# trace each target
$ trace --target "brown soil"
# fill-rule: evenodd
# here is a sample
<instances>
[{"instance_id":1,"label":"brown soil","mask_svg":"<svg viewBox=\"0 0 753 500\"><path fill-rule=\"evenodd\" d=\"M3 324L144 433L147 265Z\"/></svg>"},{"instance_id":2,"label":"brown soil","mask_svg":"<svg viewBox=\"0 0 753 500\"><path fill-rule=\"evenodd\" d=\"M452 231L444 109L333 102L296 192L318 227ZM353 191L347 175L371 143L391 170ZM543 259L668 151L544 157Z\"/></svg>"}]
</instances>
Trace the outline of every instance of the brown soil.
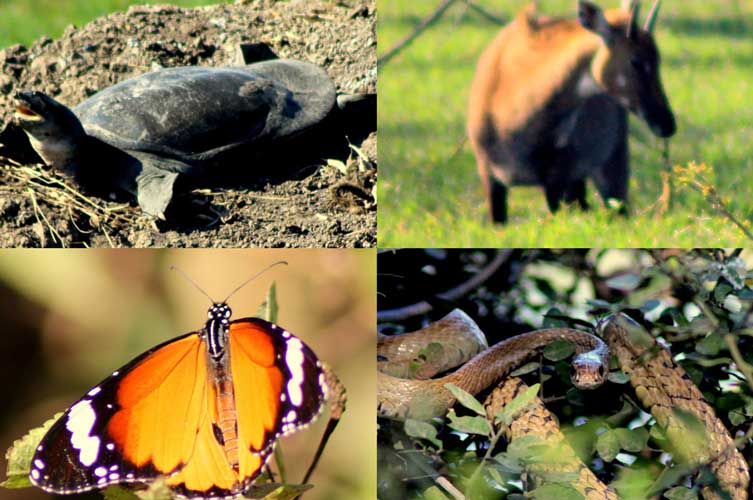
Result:
<instances>
[{"instance_id":1,"label":"brown soil","mask_svg":"<svg viewBox=\"0 0 753 500\"><path fill-rule=\"evenodd\" d=\"M70 26L58 41L43 37L28 48L18 45L0 51L0 167L0 247L88 246L265 247L373 247L376 243L376 132L355 147L350 158L340 158L349 169L344 174L341 163L302 165L297 175L283 179L265 179L242 189L210 189L192 193L181 206L200 214L179 222L155 221L142 214L134 203L119 203L94 198L78 192L77 187L41 165L23 134L10 124L13 111L10 99L17 90L41 90L71 107L101 89L158 67L193 65L221 66L238 63L241 43L252 52L264 53L270 49L279 57L305 60L324 66L342 93L376 93L376 0L313 1L309 0L255 0L190 9L167 6L139 6L95 20L79 30Z\"/></svg>"}]
</instances>

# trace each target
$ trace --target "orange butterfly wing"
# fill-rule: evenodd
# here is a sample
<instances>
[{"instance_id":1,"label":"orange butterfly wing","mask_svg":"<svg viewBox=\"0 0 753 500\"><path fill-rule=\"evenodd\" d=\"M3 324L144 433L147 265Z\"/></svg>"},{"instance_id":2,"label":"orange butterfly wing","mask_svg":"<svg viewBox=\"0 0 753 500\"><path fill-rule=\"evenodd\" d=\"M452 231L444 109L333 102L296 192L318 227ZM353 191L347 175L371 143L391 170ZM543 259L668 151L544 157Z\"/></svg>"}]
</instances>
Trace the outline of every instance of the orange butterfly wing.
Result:
<instances>
[{"instance_id":1,"label":"orange butterfly wing","mask_svg":"<svg viewBox=\"0 0 753 500\"><path fill-rule=\"evenodd\" d=\"M141 355L94 388L75 404L54 424L39 446L32 462L31 478L34 483L48 491L62 493L80 492L124 482L149 482L160 476L168 476L167 485L187 497L220 496L235 496L240 493L237 474L229 465L223 449L214 435L213 424L217 418L216 398L213 385L208 382L206 346L199 333L191 333L160 345Z\"/></svg>"},{"instance_id":2,"label":"orange butterfly wing","mask_svg":"<svg viewBox=\"0 0 753 500\"><path fill-rule=\"evenodd\" d=\"M318 415L326 398L326 387L319 362L311 350L297 338L274 324L255 318L246 318L229 323L229 362L226 366L233 380L237 430L238 470L230 464L219 426L220 418L214 378L216 374L204 340L204 333L191 333L164 343L141 355L103 381L67 410L42 440L33 459L30 476L33 482L47 491L62 493L80 492L124 482L148 482L165 475L169 487L186 498L239 496L258 475L269 456L278 437L306 425Z\"/></svg>"},{"instance_id":3,"label":"orange butterfly wing","mask_svg":"<svg viewBox=\"0 0 753 500\"><path fill-rule=\"evenodd\" d=\"M247 485L258 473L260 468L266 461L277 439L307 424L319 414L326 398L326 389L319 362L311 350L296 337L274 324L257 318L244 318L230 323L230 348L238 427L239 473L242 481Z\"/></svg>"}]
</instances>

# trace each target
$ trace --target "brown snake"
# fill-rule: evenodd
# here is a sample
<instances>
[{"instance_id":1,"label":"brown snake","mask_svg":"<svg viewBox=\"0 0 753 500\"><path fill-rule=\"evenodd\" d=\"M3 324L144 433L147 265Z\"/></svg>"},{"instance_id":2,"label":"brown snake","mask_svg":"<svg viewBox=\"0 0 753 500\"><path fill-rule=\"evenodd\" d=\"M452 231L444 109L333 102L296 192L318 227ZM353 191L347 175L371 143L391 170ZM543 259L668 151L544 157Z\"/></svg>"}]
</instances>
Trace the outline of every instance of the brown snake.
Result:
<instances>
[{"instance_id":1,"label":"brown snake","mask_svg":"<svg viewBox=\"0 0 753 500\"><path fill-rule=\"evenodd\" d=\"M406 360L414 359L427 343L426 338L419 342L428 329L433 341L452 346L456 336L471 340L466 344L449 348L457 365L460 352L475 354L472 339L484 336L477 325L465 314L458 310L418 332L379 340L378 414L383 417L401 419L410 418L427 419L444 414L456 401L443 384L452 383L472 394L477 394L508 376L510 372L554 340L563 339L573 342L576 346L574 383L581 388L590 388L601 383L606 376L609 352L600 338L581 331L562 328L539 330L507 339L477 354L454 373L438 379L422 380L406 380L382 373L395 361L401 376L410 376L411 368L405 368ZM720 486L729 493L733 500L746 500L749 480L748 466L725 427L680 366L676 364L667 350L660 348L648 333L622 313L610 317L598 324L598 331L605 338L646 409L651 412L660 428L665 430L670 449L676 462L697 466L708 464L719 480ZM514 422L507 434L511 437L534 434L558 442L564 442L556 422L543 406L535 405ZM589 499L617 499L616 494L600 482L571 451L574 464L563 469L577 474L576 487ZM511 379L494 390L485 403L494 408L507 403L520 391L522 382L517 379ZM689 431L697 431L702 426L702 434L693 447L687 447ZM678 408L695 418L701 425L693 426L675 412ZM722 498L710 486L703 489L704 499ZM418 375L428 377L434 366L418 365Z\"/></svg>"}]
</instances>

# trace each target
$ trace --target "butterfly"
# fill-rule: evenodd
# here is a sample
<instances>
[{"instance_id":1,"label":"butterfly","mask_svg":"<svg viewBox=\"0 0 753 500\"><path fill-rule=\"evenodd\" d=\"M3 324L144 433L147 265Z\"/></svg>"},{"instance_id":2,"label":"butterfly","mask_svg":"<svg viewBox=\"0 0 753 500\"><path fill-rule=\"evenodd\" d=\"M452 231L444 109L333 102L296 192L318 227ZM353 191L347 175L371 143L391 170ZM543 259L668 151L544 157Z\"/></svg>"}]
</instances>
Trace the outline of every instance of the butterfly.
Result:
<instances>
[{"instance_id":1,"label":"butterfly","mask_svg":"<svg viewBox=\"0 0 753 500\"><path fill-rule=\"evenodd\" d=\"M142 354L95 386L63 413L42 439L32 460L29 477L32 483L47 491L60 494L77 493L118 483L149 483L159 477L165 477L166 485L178 495L187 498L231 498L243 494L260 474L279 438L307 425L320 413L329 394L330 372L303 341L275 324L258 318L231 319L232 312L226 300L211 304L204 328L165 342ZM321 443L315 461L324 447Z\"/></svg>"}]
</instances>

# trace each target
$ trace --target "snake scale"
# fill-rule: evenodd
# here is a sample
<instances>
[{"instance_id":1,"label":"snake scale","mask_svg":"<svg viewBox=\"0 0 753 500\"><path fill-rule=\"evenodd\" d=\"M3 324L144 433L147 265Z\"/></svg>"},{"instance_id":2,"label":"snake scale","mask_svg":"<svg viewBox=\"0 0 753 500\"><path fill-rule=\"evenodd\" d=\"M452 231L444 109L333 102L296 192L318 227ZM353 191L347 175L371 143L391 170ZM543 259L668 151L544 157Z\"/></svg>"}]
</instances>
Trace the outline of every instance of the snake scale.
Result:
<instances>
[{"instance_id":1,"label":"snake scale","mask_svg":"<svg viewBox=\"0 0 753 500\"><path fill-rule=\"evenodd\" d=\"M496 384L554 340L567 339L576 345L573 382L580 388L589 388L600 384L606 376L609 352L606 345L597 337L578 330L560 328L540 330L512 337L489 348L473 341L484 337L477 325L463 311L455 310L444 318L417 332L379 339L378 414L383 417L398 419L412 418L425 419L443 415L456 401L443 384L452 383L474 395ZM623 314L616 314L599 323L597 330L603 336L642 403L665 432L669 448L677 462L695 466L708 465L732 500L746 500L749 481L748 465L723 424L681 367L675 363L668 351L660 347L648 333ZM542 405L530 408L512 424L507 436L537 435L559 443L564 441L555 420ZM427 378L440 369L430 363L416 364L416 356L431 342L447 345L456 366L462 362L460 353L474 356L454 372L438 379L412 380L397 378L418 374L420 378ZM573 465L567 466L578 478L575 485L589 500L618 498L615 493L600 482L573 454ZM495 408L508 402L520 391L522 381L513 378L496 388L486 401L487 407ZM702 492L707 500L722 498L713 487L705 487ZM700 439L689 439L690 432L700 433ZM563 453L567 456L569 447L562 444Z\"/></svg>"}]
</instances>

